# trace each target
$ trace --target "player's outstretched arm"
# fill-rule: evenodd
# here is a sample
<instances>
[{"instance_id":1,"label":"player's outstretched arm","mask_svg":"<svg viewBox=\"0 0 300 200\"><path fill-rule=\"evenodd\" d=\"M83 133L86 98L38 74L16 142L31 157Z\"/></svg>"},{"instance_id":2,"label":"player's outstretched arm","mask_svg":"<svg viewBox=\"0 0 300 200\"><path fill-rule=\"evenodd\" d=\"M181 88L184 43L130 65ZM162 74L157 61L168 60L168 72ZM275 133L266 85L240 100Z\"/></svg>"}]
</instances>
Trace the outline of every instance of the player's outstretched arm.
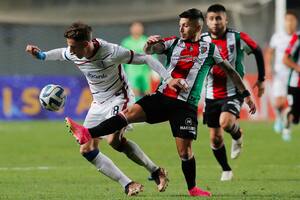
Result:
<instances>
[{"instance_id":1,"label":"player's outstretched arm","mask_svg":"<svg viewBox=\"0 0 300 200\"><path fill-rule=\"evenodd\" d=\"M234 69L230 63L226 60L222 61L224 62L218 63L218 66L220 66L232 80L235 85L241 94L245 99L244 99L246 104L249 106L249 113L253 114L256 112L256 108L255 104L254 104L249 92L246 88L240 76Z\"/></svg>"},{"instance_id":2,"label":"player's outstretched arm","mask_svg":"<svg viewBox=\"0 0 300 200\"><path fill-rule=\"evenodd\" d=\"M146 43L144 47L144 52L147 54L162 54L164 51L164 47L165 49L163 42L162 44L162 39L160 35L151 35L153 36L149 36Z\"/></svg>"},{"instance_id":3,"label":"player's outstretched arm","mask_svg":"<svg viewBox=\"0 0 300 200\"><path fill-rule=\"evenodd\" d=\"M61 48L55 49L45 52L41 51L38 46L32 45L27 45L25 51L27 52L36 58L40 60L69 60L63 56L63 55L66 50L66 48Z\"/></svg>"}]
</instances>

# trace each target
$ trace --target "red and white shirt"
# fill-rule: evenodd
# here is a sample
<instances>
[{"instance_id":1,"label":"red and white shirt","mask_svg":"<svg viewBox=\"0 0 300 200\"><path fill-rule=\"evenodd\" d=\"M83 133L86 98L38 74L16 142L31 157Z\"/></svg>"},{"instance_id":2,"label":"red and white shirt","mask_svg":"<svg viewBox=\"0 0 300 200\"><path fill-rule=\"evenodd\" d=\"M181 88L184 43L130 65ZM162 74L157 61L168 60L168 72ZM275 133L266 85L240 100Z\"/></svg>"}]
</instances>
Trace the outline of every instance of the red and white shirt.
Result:
<instances>
[{"instance_id":1,"label":"red and white shirt","mask_svg":"<svg viewBox=\"0 0 300 200\"><path fill-rule=\"evenodd\" d=\"M223 59L228 60L242 78L245 73L245 68L243 62L244 51L249 54L258 47L257 43L252 39L251 39L249 35L243 32L239 32L229 29L227 29L225 34L223 38L213 39L209 33L203 33L200 38L205 41L214 43L218 48ZM238 90L237 89L232 81L221 68L216 64L210 71L207 78L206 83L206 95L205 95L207 99L221 99L236 95Z\"/></svg>"},{"instance_id":2,"label":"red and white shirt","mask_svg":"<svg viewBox=\"0 0 300 200\"><path fill-rule=\"evenodd\" d=\"M289 43L289 45L285 51L285 53L289 55L293 61L299 65L300 65L300 32L296 32L292 37ZM288 86L291 87L300 88L300 73L296 71L293 68L292 70L291 68L288 82Z\"/></svg>"},{"instance_id":3,"label":"red and white shirt","mask_svg":"<svg viewBox=\"0 0 300 200\"><path fill-rule=\"evenodd\" d=\"M193 42L180 39L174 36L169 38L164 38L163 43L165 47L165 52L164 52L167 56L167 69L173 78L181 78L185 79L189 87L187 92L180 90L176 92L170 89L165 81L159 86L158 91L169 97L175 98L184 101L193 105L197 107L200 97L201 91L203 87L205 79L209 71L213 65L223 62L223 60L218 50L213 43L209 43L204 41L199 41Z\"/></svg>"}]
</instances>

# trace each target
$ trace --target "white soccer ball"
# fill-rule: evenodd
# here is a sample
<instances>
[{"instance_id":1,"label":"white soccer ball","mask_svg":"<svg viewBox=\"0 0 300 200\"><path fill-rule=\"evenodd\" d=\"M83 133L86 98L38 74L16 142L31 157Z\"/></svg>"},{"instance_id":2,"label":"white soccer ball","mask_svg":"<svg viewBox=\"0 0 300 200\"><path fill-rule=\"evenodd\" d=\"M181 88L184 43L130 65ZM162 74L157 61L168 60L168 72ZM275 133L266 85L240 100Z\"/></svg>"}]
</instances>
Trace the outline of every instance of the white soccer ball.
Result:
<instances>
[{"instance_id":1,"label":"white soccer ball","mask_svg":"<svg viewBox=\"0 0 300 200\"><path fill-rule=\"evenodd\" d=\"M39 100L43 108L44 108L50 111L57 111L62 108L64 107L66 99L66 95L63 88L59 85L49 84L42 89L39 96Z\"/></svg>"}]
</instances>

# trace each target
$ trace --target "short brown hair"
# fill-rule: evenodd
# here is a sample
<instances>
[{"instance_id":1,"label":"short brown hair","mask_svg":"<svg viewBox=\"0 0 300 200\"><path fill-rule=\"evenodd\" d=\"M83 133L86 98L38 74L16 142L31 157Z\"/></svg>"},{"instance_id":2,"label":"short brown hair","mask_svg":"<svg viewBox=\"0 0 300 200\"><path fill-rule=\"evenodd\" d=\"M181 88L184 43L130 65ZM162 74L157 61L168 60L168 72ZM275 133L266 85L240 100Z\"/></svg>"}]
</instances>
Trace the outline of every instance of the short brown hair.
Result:
<instances>
[{"instance_id":1,"label":"short brown hair","mask_svg":"<svg viewBox=\"0 0 300 200\"><path fill-rule=\"evenodd\" d=\"M76 41L90 41L92 37L92 28L86 24L85 24L81 22L76 22L71 25L71 26L66 29L64 33L64 37L70 39L74 39Z\"/></svg>"},{"instance_id":2,"label":"short brown hair","mask_svg":"<svg viewBox=\"0 0 300 200\"><path fill-rule=\"evenodd\" d=\"M291 15L294 16L298 21L298 18L297 13L293 10L287 10L285 15Z\"/></svg>"}]
</instances>

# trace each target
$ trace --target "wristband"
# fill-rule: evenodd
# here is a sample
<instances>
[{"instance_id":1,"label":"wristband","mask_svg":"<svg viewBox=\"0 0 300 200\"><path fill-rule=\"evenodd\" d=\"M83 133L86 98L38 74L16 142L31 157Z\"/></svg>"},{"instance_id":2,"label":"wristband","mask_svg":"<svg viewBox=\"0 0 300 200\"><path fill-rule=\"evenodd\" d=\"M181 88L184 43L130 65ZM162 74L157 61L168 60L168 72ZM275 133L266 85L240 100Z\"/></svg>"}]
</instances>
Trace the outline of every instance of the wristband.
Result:
<instances>
[{"instance_id":1,"label":"wristband","mask_svg":"<svg viewBox=\"0 0 300 200\"><path fill-rule=\"evenodd\" d=\"M44 52L41 51L37 52L36 57L36 58L41 60L45 60L46 56L46 54Z\"/></svg>"},{"instance_id":2,"label":"wristband","mask_svg":"<svg viewBox=\"0 0 300 200\"><path fill-rule=\"evenodd\" d=\"M241 94L242 97L244 98L250 96L250 92L246 89L247 90L244 90Z\"/></svg>"}]
</instances>

